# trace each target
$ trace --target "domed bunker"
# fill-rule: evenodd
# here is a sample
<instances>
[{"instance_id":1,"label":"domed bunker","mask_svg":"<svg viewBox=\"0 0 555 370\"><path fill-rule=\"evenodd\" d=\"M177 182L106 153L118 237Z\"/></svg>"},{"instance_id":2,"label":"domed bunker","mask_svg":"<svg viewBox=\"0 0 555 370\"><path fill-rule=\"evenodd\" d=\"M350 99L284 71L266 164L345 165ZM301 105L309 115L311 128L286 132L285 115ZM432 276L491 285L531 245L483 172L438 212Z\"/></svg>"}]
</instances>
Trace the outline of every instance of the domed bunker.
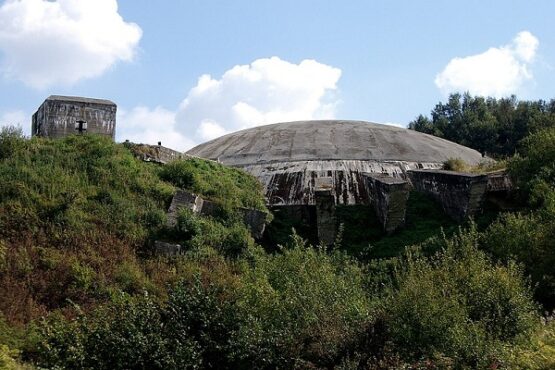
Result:
<instances>
[{"instance_id":1,"label":"domed bunker","mask_svg":"<svg viewBox=\"0 0 555 370\"><path fill-rule=\"evenodd\" d=\"M474 166L484 159L478 151L443 139L404 128L361 121L327 120L279 123L256 127L229 134L197 146L187 152L187 154L217 161L227 165L242 168L261 180L270 207L314 206L318 209L329 209L333 217L333 205L374 204L387 232L392 231L404 222L404 205L412 177L409 171L441 169L446 160L459 158ZM391 208L403 208L397 215L387 214ZM428 179L416 179L424 182ZM391 224L391 218L397 219Z\"/></svg>"}]
</instances>

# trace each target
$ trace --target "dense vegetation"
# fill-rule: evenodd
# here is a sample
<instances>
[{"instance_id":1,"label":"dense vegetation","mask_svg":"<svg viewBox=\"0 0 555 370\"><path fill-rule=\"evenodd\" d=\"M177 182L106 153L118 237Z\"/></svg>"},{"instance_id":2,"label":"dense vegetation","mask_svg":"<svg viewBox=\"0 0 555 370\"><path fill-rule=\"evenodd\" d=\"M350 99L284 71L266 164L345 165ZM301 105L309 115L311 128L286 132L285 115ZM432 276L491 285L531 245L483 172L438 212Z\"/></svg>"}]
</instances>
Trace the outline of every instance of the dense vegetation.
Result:
<instances>
[{"instance_id":1,"label":"dense vegetation","mask_svg":"<svg viewBox=\"0 0 555 370\"><path fill-rule=\"evenodd\" d=\"M409 128L453 141L475 149L484 154L498 158L513 155L517 149L521 140L531 134L550 127L555 127L555 99L548 102L542 100L534 101L518 101L515 97L496 99L470 96L468 93L463 95L459 94L450 95L447 102L437 104L431 112L431 118L421 115L409 123Z\"/></svg>"},{"instance_id":2,"label":"dense vegetation","mask_svg":"<svg viewBox=\"0 0 555 370\"><path fill-rule=\"evenodd\" d=\"M297 234L276 237L263 247L256 244L237 214L240 207L265 209L260 187L248 174L199 159L179 161L166 166L138 161L127 147L96 136L77 136L59 140L25 139L12 128L0 132L0 368L169 369L257 369L292 368L382 369L469 368L546 369L555 368L555 322L548 313L555 307L555 140L555 129L539 130L520 141L517 156L507 159L507 166L519 188L518 200L527 206L519 212L486 215L458 226L444 217L437 206L415 193L410 196L406 230L384 238L361 208L357 211L339 210L343 235L331 249L309 244ZM184 187L214 201L221 210L212 217L201 217L183 210L175 227L167 226L165 213L176 187ZM187 250L182 256L158 257L149 253L153 239L177 241ZM286 219L276 214L276 222L289 227Z\"/></svg>"}]
</instances>

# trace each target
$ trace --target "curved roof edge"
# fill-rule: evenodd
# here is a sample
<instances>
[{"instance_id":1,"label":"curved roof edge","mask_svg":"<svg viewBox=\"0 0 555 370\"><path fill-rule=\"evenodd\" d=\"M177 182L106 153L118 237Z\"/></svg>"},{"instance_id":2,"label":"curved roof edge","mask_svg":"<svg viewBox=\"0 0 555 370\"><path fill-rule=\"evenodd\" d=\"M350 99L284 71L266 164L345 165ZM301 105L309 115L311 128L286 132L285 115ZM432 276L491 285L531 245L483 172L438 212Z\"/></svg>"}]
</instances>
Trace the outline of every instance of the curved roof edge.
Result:
<instances>
[{"instance_id":1,"label":"curved roof edge","mask_svg":"<svg viewBox=\"0 0 555 370\"><path fill-rule=\"evenodd\" d=\"M199 145L189 150L187 154L220 161L225 164L236 166L245 166L256 164L313 160L365 160L382 161L443 162L451 158L460 158L471 164L478 164L482 159L482 155L475 150L438 137L399 127L361 121L337 120L316 120L278 123L250 128L231 133Z\"/></svg>"}]
</instances>

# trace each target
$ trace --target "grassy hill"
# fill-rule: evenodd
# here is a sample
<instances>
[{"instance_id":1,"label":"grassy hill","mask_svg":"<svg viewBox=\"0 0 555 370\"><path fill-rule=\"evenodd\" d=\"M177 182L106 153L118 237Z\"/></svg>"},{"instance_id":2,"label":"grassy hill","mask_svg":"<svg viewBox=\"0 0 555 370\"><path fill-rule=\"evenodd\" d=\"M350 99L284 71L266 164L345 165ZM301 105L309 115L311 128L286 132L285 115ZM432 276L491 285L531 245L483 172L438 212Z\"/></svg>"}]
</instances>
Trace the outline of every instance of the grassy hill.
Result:
<instances>
[{"instance_id":1,"label":"grassy hill","mask_svg":"<svg viewBox=\"0 0 555 370\"><path fill-rule=\"evenodd\" d=\"M87 305L106 300L117 291L137 292L145 288L155 293L163 290L163 280L148 271L148 263L138 257L155 237L172 231L165 229L165 213L177 186L190 190L214 201L229 213L236 207L250 207L266 209L260 187L255 179L241 171L198 159L179 161L165 167L137 160L126 147L99 136L73 136L58 141L36 138L25 140L15 131L4 131L0 139L0 310L9 321L25 323L54 309L67 307L71 302ZM225 220L199 220L193 215L188 215L187 220L207 228L218 229L219 235L211 236L214 247L231 233L243 244L253 243L243 225ZM194 236L177 231L177 238L186 241Z\"/></svg>"}]
</instances>

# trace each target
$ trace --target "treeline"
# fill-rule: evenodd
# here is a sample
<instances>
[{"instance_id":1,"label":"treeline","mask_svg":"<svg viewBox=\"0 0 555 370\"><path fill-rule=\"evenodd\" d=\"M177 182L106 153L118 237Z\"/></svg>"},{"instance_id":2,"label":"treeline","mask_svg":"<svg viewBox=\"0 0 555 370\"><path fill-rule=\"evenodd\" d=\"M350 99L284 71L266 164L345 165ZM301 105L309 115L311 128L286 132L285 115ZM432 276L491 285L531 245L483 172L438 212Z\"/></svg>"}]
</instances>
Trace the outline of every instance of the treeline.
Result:
<instances>
[{"instance_id":1,"label":"treeline","mask_svg":"<svg viewBox=\"0 0 555 370\"><path fill-rule=\"evenodd\" d=\"M555 127L555 100L519 101L514 97L497 99L456 93L449 96L447 102L437 104L431 112L430 117L421 114L407 126L411 129L444 138L475 149L486 155L497 158L513 155L522 139L531 134L550 127Z\"/></svg>"}]
</instances>

